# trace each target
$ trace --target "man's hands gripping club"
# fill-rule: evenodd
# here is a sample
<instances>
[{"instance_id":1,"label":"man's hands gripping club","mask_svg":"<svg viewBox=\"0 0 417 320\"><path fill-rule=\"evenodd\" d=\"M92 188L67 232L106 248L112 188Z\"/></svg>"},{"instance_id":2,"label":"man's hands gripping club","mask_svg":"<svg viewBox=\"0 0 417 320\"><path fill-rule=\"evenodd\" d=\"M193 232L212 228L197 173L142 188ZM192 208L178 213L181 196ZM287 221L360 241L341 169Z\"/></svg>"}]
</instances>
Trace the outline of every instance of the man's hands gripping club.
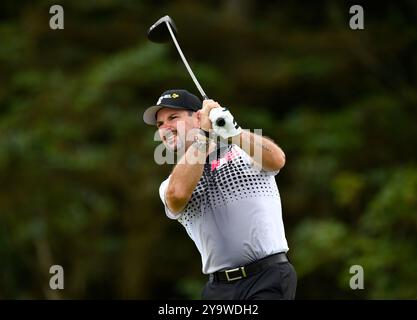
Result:
<instances>
[{"instance_id":1,"label":"man's hands gripping club","mask_svg":"<svg viewBox=\"0 0 417 320\"><path fill-rule=\"evenodd\" d=\"M220 104L215 101L211 100L204 100L202 109L199 111L197 115L200 121L200 128L205 131L208 132L212 131L215 135L219 136L224 139L232 138L240 134L242 130L238 124L237 124L229 110L220 106ZM220 118L224 120L224 126L219 126L216 120Z\"/></svg>"}]
</instances>

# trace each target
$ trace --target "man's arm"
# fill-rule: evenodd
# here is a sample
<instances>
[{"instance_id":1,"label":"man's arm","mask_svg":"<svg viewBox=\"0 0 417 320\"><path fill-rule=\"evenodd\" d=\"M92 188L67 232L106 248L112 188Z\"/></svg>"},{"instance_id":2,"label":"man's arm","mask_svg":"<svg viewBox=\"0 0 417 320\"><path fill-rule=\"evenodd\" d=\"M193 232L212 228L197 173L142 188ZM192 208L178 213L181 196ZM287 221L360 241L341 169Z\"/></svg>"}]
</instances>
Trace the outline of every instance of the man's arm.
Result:
<instances>
[{"instance_id":1,"label":"man's arm","mask_svg":"<svg viewBox=\"0 0 417 320\"><path fill-rule=\"evenodd\" d=\"M270 139L242 129L242 133L238 136L232 138L232 142L235 143L251 157L256 164L266 171L277 171L284 167L285 163L285 152Z\"/></svg>"},{"instance_id":2,"label":"man's arm","mask_svg":"<svg viewBox=\"0 0 417 320\"><path fill-rule=\"evenodd\" d=\"M257 135L248 131L243 130L238 136L230 137L229 141L236 144L246 152L253 160L256 165L267 171L279 171L285 164L285 155L281 148L274 143L271 139ZM216 101L210 100L205 100L204 104L208 111L214 108L220 108L221 106ZM212 129L211 121L207 125L207 129Z\"/></svg>"},{"instance_id":3,"label":"man's arm","mask_svg":"<svg viewBox=\"0 0 417 320\"><path fill-rule=\"evenodd\" d=\"M207 153L211 151L211 147L208 151L199 150L193 143L188 149L178 163L174 168L171 174L168 186L165 195L166 203L170 211L176 215L183 211L191 198L193 192L202 176Z\"/></svg>"},{"instance_id":4,"label":"man's arm","mask_svg":"<svg viewBox=\"0 0 417 320\"><path fill-rule=\"evenodd\" d=\"M207 155L215 149L215 144L212 140L208 140L208 148L197 148L195 143L190 146L173 170L170 179L165 195L166 203L171 212L175 214L178 214L182 212L188 203L202 175ZM197 112L197 116L200 125L200 129L207 131L211 130L211 123L209 117L209 112L214 106L209 103L209 100L204 100L202 109Z\"/></svg>"},{"instance_id":5,"label":"man's arm","mask_svg":"<svg viewBox=\"0 0 417 320\"><path fill-rule=\"evenodd\" d=\"M281 169L285 164L285 155L282 149L277 145L270 139L250 132L243 129L240 135L232 138L232 142L237 144L240 147L253 159L256 164L266 171L277 171Z\"/></svg>"}]
</instances>

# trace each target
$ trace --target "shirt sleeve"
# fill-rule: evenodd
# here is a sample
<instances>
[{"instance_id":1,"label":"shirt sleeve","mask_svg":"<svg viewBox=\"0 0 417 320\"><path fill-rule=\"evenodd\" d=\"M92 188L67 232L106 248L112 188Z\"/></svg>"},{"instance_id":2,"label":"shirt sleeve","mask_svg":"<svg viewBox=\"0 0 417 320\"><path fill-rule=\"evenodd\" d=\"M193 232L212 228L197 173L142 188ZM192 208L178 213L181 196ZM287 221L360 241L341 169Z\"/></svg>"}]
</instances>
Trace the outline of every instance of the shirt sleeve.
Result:
<instances>
[{"instance_id":1,"label":"shirt sleeve","mask_svg":"<svg viewBox=\"0 0 417 320\"><path fill-rule=\"evenodd\" d=\"M183 212L176 214L172 213L169 209L166 203L165 196L166 190L168 186L170 177L169 179L169 177L164 181L162 182L159 189L159 193L161 200L163 203L165 208L165 212L168 218L176 220L181 216Z\"/></svg>"}]
</instances>

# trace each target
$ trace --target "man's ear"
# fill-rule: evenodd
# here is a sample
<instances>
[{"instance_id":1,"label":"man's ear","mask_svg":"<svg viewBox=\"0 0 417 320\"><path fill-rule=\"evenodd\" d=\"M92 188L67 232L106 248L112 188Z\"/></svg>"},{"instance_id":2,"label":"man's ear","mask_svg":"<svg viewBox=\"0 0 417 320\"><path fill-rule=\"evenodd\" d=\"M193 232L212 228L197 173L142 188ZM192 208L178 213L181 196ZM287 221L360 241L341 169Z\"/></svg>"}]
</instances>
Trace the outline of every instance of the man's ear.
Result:
<instances>
[{"instance_id":1,"label":"man's ear","mask_svg":"<svg viewBox=\"0 0 417 320\"><path fill-rule=\"evenodd\" d=\"M201 116L201 110L198 110L196 113L196 117L198 126L200 126Z\"/></svg>"}]
</instances>

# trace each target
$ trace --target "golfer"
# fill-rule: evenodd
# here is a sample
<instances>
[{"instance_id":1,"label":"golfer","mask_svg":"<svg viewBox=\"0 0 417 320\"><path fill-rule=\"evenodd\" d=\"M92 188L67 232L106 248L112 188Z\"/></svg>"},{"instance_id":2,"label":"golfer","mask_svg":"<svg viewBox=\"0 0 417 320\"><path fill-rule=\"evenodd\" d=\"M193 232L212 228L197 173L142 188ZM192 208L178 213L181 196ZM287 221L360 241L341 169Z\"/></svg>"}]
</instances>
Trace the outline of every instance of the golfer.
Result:
<instances>
[{"instance_id":1,"label":"golfer","mask_svg":"<svg viewBox=\"0 0 417 320\"><path fill-rule=\"evenodd\" d=\"M185 90L173 89L163 93L155 105L148 108L143 115L145 123L157 126L160 137L166 148L178 154L182 150L181 155L168 178L162 182L159 191L167 216L180 222L183 226L201 254L202 272L208 276L208 281L202 291L202 298L220 300L295 299L297 279L296 272L287 257L288 245L286 240L282 216L280 196L274 177L285 164L285 155L281 148L269 139L244 130L232 137L232 143L218 143L213 135L215 124L210 119L210 112L214 110L227 113L218 103L212 100L205 100L202 104L199 98ZM234 129L238 127L234 119Z\"/></svg>"}]
</instances>

